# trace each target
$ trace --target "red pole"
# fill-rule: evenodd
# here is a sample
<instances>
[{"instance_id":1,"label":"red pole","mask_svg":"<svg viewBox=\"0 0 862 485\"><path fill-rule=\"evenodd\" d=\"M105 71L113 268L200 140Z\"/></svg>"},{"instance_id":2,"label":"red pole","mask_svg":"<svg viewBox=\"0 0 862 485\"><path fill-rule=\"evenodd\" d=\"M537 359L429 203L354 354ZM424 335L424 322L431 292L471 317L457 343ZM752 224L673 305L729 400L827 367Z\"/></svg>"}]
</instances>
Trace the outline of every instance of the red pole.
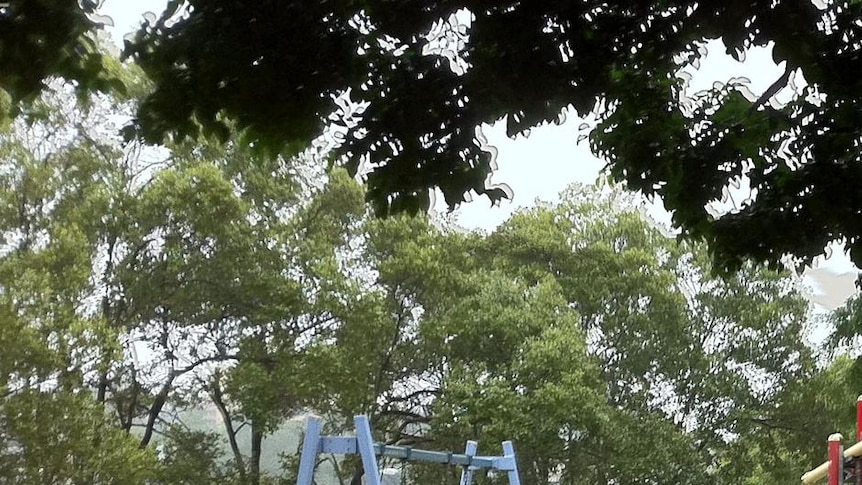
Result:
<instances>
[{"instance_id":1,"label":"red pole","mask_svg":"<svg viewBox=\"0 0 862 485\"><path fill-rule=\"evenodd\" d=\"M829 462L828 481L828 485L842 485L843 477L843 456L842 435L838 433L830 435L828 441L828 456Z\"/></svg>"},{"instance_id":2,"label":"red pole","mask_svg":"<svg viewBox=\"0 0 862 485\"><path fill-rule=\"evenodd\" d=\"M856 409L856 442L862 442L862 394L857 398ZM855 459L855 469L856 485L862 485L862 457Z\"/></svg>"}]
</instances>

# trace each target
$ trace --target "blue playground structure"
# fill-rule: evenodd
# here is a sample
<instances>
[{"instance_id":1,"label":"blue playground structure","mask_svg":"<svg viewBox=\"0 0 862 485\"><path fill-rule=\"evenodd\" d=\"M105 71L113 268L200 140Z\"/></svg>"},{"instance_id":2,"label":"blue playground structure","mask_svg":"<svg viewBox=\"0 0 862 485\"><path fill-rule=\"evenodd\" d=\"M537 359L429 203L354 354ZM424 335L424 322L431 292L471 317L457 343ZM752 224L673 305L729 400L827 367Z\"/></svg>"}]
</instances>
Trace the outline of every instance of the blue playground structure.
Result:
<instances>
[{"instance_id":1,"label":"blue playground structure","mask_svg":"<svg viewBox=\"0 0 862 485\"><path fill-rule=\"evenodd\" d=\"M366 485L381 485L381 476L377 457L389 457L404 461L425 462L459 466L463 467L459 485L472 485L474 472L481 470L494 470L508 473L509 485L520 485L515 453L512 441L502 442L503 456L477 456L478 443L468 440L464 454L416 449L410 447L389 445L373 442L369 420L365 415L357 415L354 420L357 435L352 437L334 436L321 436L322 423L320 418L315 416L309 417L302 447L297 481L297 485L312 485L315 466L319 453L338 454L360 454L363 466Z\"/></svg>"}]
</instances>

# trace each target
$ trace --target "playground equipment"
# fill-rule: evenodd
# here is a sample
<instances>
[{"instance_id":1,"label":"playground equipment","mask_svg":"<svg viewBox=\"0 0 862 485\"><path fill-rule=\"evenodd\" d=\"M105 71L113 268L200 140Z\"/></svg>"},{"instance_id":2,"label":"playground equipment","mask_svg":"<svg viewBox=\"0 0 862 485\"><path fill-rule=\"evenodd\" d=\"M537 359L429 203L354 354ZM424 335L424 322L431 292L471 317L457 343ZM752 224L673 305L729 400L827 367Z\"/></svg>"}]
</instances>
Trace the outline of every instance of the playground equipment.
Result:
<instances>
[{"instance_id":1,"label":"playground equipment","mask_svg":"<svg viewBox=\"0 0 862 485\"><path fill-rule=\"evenodd\" d=\"M849 482L858 485L862 485L862 396L858 396L856 410L856 443L845 450L842 443L843 438L841 434L836 433L829 436L828 441L828 461L802 475L801 479L803 484L808 485L814 484L821 479L828 476L828 485L840 485Z\"/></svg>"},{"instance_id":2,"label":"playground equipment","mask_svg":"<svg viewBox=\"0 0 862 485\"><path fill-rule=\"evenodd\" d=\"M322 424L320 418L313 416L308 418L306 431L302 446L297 485L312 485L314 470L319 453L343 454L360 454L367 485L382 485L377 457L389 457L407 461L426 462L462 466L460 485L472 485L474 471L485 469L507 472L509 485L520 485L514 448L511 441L502 442L503 456L477 456L478 443L468 440L464 454L414 449L410 447L389 445L374 443L368 418L359 414L354 420L356 431L356 437L320 436Z\"/></svg>"}]
</instances>

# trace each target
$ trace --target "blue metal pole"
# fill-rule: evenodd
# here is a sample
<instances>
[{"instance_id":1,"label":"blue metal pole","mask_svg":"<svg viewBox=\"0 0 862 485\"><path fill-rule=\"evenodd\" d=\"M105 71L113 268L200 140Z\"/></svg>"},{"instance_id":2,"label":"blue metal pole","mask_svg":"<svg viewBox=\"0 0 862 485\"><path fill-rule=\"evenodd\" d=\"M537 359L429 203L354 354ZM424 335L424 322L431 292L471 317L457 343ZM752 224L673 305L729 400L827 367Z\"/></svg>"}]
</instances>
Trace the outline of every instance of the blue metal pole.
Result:
<instances>
[{"instance_id":1,"label":"blue metal pole","mask_svg":"<svg viewBox=\"0 0 862 485\"><path fill-rule=\"evenodd\" d=\"M474 470L471 464L463 468L460 480L459 485L472 485L473 479ZM477 453L478 445L477 441L467 441L465 452L464 454L472 459L473 456Z\"/></svg>"},{"instance_id":2,"label":"blue metal pole","mask_svg":"<svg viewBox=\"0 0 862 485\"><path fill-rule=\"evenodd\" d=\"M363 464L365 480L365 485L381 485L380 477L373 439L369 422L367 417L363 415L355 416L355 423L357 438L357 444Z\"/></svg>"},{"instance_id":3,"label":"blue metal pole","mask_svg":"<svg viewBox=\"0 0 862 485\"><path fill-rule=\"evenodd\" d=\"M513 464L512 469L508 471L509 485L520 485L519 472L518 474L517 463L514 447L512 441L504 441L502 444L504 455L506 457L511 457Z\"/></svg>"},{"instance_id":4,"label":"blue metal pole","mask_svg":"<svg viewBox=\"0 0 862 485\"><path fill-rule=\"evenodd\" d=\"M315 416L310 416L307 420L306 432L304 436L298 473L297 480L297 485L312 485L313 481L314 471L320 446L321 419Z\"/></svg>"}]
</instances>

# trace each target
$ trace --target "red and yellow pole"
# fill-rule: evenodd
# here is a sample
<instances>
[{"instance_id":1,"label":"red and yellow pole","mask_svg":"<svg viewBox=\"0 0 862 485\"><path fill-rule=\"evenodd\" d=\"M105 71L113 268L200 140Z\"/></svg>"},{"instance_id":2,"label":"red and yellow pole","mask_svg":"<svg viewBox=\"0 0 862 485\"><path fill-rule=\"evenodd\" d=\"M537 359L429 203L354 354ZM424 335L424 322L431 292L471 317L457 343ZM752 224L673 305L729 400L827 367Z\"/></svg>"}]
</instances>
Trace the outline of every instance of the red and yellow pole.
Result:
<instances>
[{"instance_id":1,"label":"red and yellow pole","mask_svg":"<svg viewBox=\"0 0 862 485\"><path fill-rule=\"evenodd\" d=\"M828 441L828 458L829 462L828 479L828 485L842 485L843 477L843 465L844 461L842 440L843 438L840 433L836 433L829 436Z\"/></svg>"}]
</instances>

